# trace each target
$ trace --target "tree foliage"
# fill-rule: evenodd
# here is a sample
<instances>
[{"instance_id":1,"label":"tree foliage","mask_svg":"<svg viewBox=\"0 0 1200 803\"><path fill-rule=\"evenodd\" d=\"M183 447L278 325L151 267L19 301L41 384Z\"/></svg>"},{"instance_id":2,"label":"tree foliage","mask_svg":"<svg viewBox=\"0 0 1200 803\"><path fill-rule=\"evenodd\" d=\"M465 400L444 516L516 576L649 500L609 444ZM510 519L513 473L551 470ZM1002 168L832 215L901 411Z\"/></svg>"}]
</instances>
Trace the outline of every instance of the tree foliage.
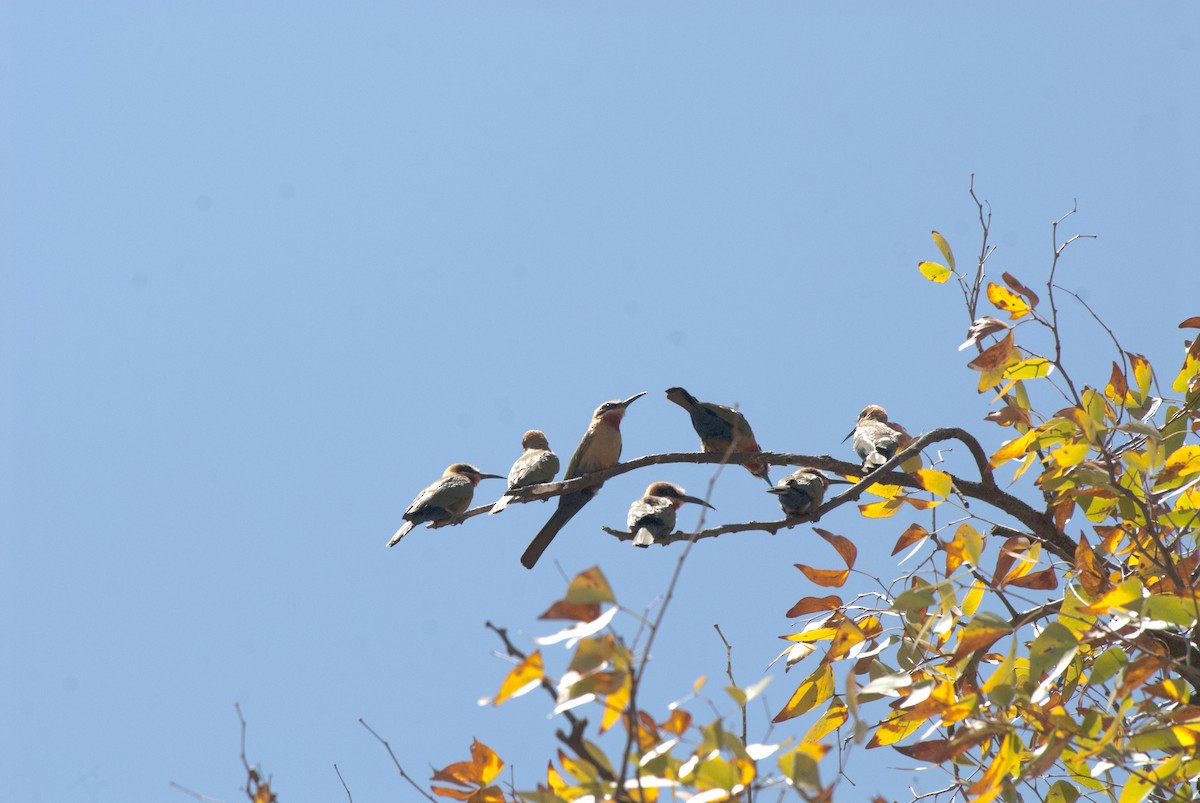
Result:
<instances>
[{"instance_id":1,"label":"tree foliage","mask_svg":"<svg viewBox=\"0 0 1200 803\"><path fill-rule=\"evenodd\" d=\"M972 269L960 272L948 241L933 231L939 261L919 261L918 274L935 283L957 282L970 326L959 351L973 351L965 366L988 408L980 437L954 427L928 431L864 478L858 465L824 456L763 453L766 463L815 467L853 481L849 489L823 502L813 520L853 503L862 517L896 521L894 554L910 556L906 573L867 589L850 587L858 550L848 537L815 527L837 556L835 565L797 565L814 590L778 616L799 621L779 659L791 691L764 736L747 733L747 709L767 684L738 685L730 661L724 683L679 679L679 701L652 711L640 699L649 653L692 543L749 528L774 532L807 519L741 523L661 539L687 544L655 616L622 608L598 566L579 574L540 617L568 623L529 651L511 641L504 626L488 625L514 663L497 682L493 703L528 705L530 692L544 692L552 706L558 747L542 777L502 783L503 746L470 745L469 757L436 771L426 796L477 803L689 800L693 803L796 795L803 800L861 799L871 780L848 786L867 751L884 750L945 774L941 790L913 797L937 800L1192 800L1200 770L1200 741L1199 554L1196 541L1200 516L1200 338L1191 339L1182 368L1159 375L1145 356L1129 352L1094 313L1112 346L1111 372L1089 384L1074 376L1064 353L1059 304L1085 302L1055 280L1059 259L1079 235L1059 241L1061 219L1053 224L1054 248L1044 281L1033 290L1032 277L988 276L990 210L972 191L982 239ZM516 502L545 498L658 462L745 462L754 455L686 454L654 455L571 481L520 489ZM947 472L929 446L952 439L968 447L974 471ZM1179 327L1200 329L1198 316Z\"/></svg>"}]
</instances>

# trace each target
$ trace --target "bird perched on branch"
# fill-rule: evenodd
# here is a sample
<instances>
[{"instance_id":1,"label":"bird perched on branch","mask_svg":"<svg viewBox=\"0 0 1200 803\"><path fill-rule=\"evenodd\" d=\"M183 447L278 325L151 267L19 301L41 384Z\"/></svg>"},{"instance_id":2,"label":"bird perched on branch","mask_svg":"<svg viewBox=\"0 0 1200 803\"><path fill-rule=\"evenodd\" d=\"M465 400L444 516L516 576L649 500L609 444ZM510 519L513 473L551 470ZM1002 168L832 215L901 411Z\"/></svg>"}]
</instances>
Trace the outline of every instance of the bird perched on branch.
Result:
<instances>
[{"instance_id":1,"label":"bird perched on branch","mask_svg":"<svg viewBox=\"0 0 1200 803\"><path fill-rule=\"evenodd\" d=\"M523 436L521 442L524 452L513 464L508 477L508 486L509 490L552 481L560 468L559 458L550 448L545 434L538 430L529 430ZM493 506L489 514L498 513L508 505L513 497L505 493Z\"/></svg>"},{"instance_id":2,"label":"bird perched on branch","mask_svg":"<svg viewBox=\"0 0 1200 803\"><path fill-rule=\"evenodd\" d=\"M682 387L671 387L666 392L667 398L687 410L691 418L693 427L701 439L702 451L706 453L753 452L762 451L744 415L733 407L699 401ZM766 463L751 462L743 465L751 474L764 480L770 485L769 468Z\"/></svg>"},{"instance_id":3,"label":"bird perched on branch","mask_svg":"<svg viewBox=\"0 0 1200 803\"><path fill-rule=\"evenodd\" d=\"M655 538L670 534L676 526L676 511L685 503L698 504L711 509L716 509L703 499L686 495L682 487L666 482L658 481L649 485L644 496L633 503L628 512L627 522L629 531L634 534L633 546L646 547L655 542Z\"/></svg>"},{"instance_id":4,"label":"bird perched on branch","mask_svg":"<svg viewBox=\"0 0 1200 803\"><path fill-rule=\"evenodd\" d=\"M440 478L422 491L403 514L404 523L396 532L388 543L391 548L416 525L425 522L443 523L449 521L465 512L469 508L475 488L482 478L503 478L499 475L487 474L467 463L457 463L449 466Z\"/></svg>"},{"instance_id":5,"label":"bird perched on branch","mask_svg":"<svg viewBox=\"0 0 1200 803\"><path fill-rule=\"evenodd\" d=\"M646 393L642 392L622 401L607 401L595 410L588 428L568 464L564 477L567 480L612 467L619 461L622 445L620 425L629 405ZM562 527L589 501L598 493L602 483L561 495L556 510L530 543L521 557L521 563L531 570Z\"/></svg>"},{"instance_id":6,"label":"bird perched on branch","mask_svg":"<svg viewBox=\"0 0 1200 803\"><path fill-rule=\"evenodd\" d=\"M889 421L886 411L879 405L867 405L859 415L855 427L842 441L853 438L852 444L855 451L863 461L863 471L868 473L883 464L913 440L903 426Z\"/></svg>"},{"instance_id":7,"label":"bird perched on branch","mask_svg":"<svg viewBox=\"0 0 1200 803\"><path fill-rule=\"evenodd\" d=\"M786 517L813 516L822 503L830 482L849 483L844 480L836 479L832 480L816 469L806 467L789 474L767 491L775 494Z\"/></svg>"}]
</instances>

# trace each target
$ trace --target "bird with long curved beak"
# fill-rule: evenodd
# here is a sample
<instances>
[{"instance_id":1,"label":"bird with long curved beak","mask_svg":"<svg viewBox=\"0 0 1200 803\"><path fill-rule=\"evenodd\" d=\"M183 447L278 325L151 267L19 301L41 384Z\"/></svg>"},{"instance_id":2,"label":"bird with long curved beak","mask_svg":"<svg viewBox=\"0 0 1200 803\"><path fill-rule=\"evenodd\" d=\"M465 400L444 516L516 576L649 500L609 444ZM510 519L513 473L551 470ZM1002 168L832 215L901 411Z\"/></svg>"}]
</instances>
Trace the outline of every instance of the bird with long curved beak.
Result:
<instances>
[{"instance_id":1,"label":"bird with long curved beak","mask_svg":"<svg viewBox=\"0 0 1200 803\"><path fill-rule=\"evenodd\" d=\"M508 476L508 490L549 482L553 480L560 467L559 458L550 448L545 434L539 430L529 430L524 434L521 442L524 452L513 465ZM492 507L489 514L496 514L508 506L513 497L506 493Z\"/></svg>"},{"instance_id":2,"label":"bird with long curved beak","mask_svg":"<svg viewBox=\"0 0 1200 803\"><path fill-rule=\"evenodd\" d=\"M859 415L854 429L843 439L842 443L853 437L852 447L863 462L862 469L868 473L883 464L913 440L903 426L889 421L886 411L880 405L867 405Z\"/></svg>"},{"instance_id":3,"label":"bird with long curved beak","mask_svg":"<svg viewBox=\"0 0 1200 803\"><path fill-rule=\"evenodd\" d=\"M812 516L823 502L825 493L831 483L851 484L847 481L840 479L830 479L817 469L804 467L784 477L766 492L777 496L781 508L787 517Z\"/></svg>"},{"instance_id":4,"label":"bird with long curved beak","mask_svg":"<svg viewBox=\"0 0 1200 803\"><path fill-rule=\"evenodd\" d=\"M456 463L449 466L440 478L422 491L403 513L404 522L392 537L386 546L391 547L398 543L415 525L426 522L439 523L447 522L464 513L470 506L475 488L483 478L503 478L499 475L483 473L468 463Z\"/></svg>"},{"instance_id":5,"label":"bird with long curved beak","mask_svg":"<svg viewBox=\"0 0 1200 803\"><path fill-rule=\"evenodd\" d=\"M607 401L595 410L588 428L569 462L564 477L565 481L614 466L619 461L622 445L620 425L629 405L646 393L642 392L622 401ZM597 494L602 483L559 496L558 508L529 544L519 560L527 568L532 569L562 527L589 501Z\"/></svg>"},{"instance_id":6,"label":"bird with long curved beak","mask_svg":"<svg viewBox=\"0 0 1200 803\"><path fill-rule=\"evenodd\" d=\"M666 390L667 398L682 407L689 413L693 427L700 438L703 452L722 454L732 452L762 452L744 414L731 407L713 403L701 402L681 387L673 387ZM752 475L761 478L770 484L769 467L766 463L751 462L743 465Z\"/></svg>"},{"instance_id":7,"label":"bird with long curved beak","mask_svg":"<svg viewBox=\"0 0 1200 803\"><path fill-rule=\"evenodd\" d=\"M634 534L633 545L639 547L647 547L655 542L655 538L669 535L676 527L676 513L683 503L697 504L715 510L713 506L703 499L686 495L683 488L668 482L656 481L649 485L644 496L634 502L629 509L627 520L628 531Z\"/></svg>"}]
</instances>

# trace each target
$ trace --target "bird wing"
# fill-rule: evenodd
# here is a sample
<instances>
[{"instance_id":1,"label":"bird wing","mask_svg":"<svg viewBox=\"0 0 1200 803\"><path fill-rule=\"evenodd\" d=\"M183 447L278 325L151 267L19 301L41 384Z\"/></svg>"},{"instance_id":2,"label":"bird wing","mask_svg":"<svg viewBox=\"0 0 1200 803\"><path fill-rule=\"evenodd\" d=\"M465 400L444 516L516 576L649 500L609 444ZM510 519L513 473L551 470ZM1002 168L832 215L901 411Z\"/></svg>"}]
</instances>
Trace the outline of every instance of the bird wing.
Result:
<instances>
[{"instance_id":1,"label":"bird wing","mask_svg":"<svg viewBox=\"0 0 1200 803\"><path fill-rule=\"evenodd\" d=\"M657 535L665 534L675 527L675 509L672 501L662 497L644 497L633 503L628 513L627 524L630 532L636 532L640 527L645 527Z\"/></svg>"},{"instance_id":2,"label":"bird wing","mask_svg":"<svg viewBox=\"0 0 1200 803\"><path fill-rule=\"evenodd\" d=\"M706 408L721 424L725 429L724 439L733 442L736 451L758 451L760 448L757 443L748 421L742 413L734 408L713 403L702 403L702 407Z\"/></svg>"},{"instance_id":3,"label":"bird wing","mask_svg":"<svg viewBox=\"0 0 1200 803\"><path fill-rule=\"evenodd\" d=\"M531 450L522 455L514 464L508 478L509 489L552 481L559 470L560 465L558 457L554 452L547 450Z\"/></svg>"},{"instance_id":4,"label":"bird wing","mask_svg":"<svg viewBox=\"0 0 1200 803\"><path fill-rule=\"evenodd\" d=\"M465 499L468 503L473 496L473 486L467 478L456 475L451 475L440 479L423 490L404 513L405 517L439 509L449 510L455 502L462 503Z\"/></svg>"}]
</instances>

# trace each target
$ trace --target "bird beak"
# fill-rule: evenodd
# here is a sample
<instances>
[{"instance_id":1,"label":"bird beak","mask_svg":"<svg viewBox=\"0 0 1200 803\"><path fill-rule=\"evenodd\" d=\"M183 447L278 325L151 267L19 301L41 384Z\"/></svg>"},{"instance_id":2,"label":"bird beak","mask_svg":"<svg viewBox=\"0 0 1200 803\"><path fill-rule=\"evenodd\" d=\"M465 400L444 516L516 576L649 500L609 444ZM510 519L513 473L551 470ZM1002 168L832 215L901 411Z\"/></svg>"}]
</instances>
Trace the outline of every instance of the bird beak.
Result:
<instances>
[{"instance_id":1,"label":"bird beak","mask_svg":"<svg viewBox=\"0 0 1200 803\"><path fill-rule=\"evenodd\" d=\"M636 394L621 402L620 403L620 407L625 408L629 406L630 404L646 394L646 392L641 392Z\"/></svg>"},{"instance_id":2,"label":"bird beak","mask_svg":"<svg viewBox=\"0 0 1200 803\"><path fill-rule=\"evenodd\" d=\"M788 489L784 488L775 487L773 486L766 491L769 493L777 495L781 495L787 492Z\"/></svg>"},{"instance_id":3,"label":"bird beak","mask_svg":"<svg viewBox=\"0 0 1200 803\"><path fill-rule=\"evenodd\" d=\"M853 485L857 483L855 483L845 479L839 478L827 478L827 482L830 484L842 484Z\"/></svg>"},{"instance_id":4,"label":"bird beak","mask_svg":"<svg viewBox=\"0 0 1200 803\"><path fill-rule=\"evenodd\" d=\"M500 479L504 479L505 477L501 475L497 475L484 473L479 474L480 479L495 478Z\"/></svg>"},{"instance_id":5,"label":"bird beak","mask_svg":"<svg viewBox=\"0 0 1200 803\"><path fill-rule=\"evenodd\" d=\"M696 497L685 495L680 497L681 501L700 505L716 511L716 508L704 500Z\"/></svg>"},{"instance_id":6,"label":"bird beak","mask_svg":"<svg viewBox=\"0 0 1200 803\"><path fill-rule=\"evenodd\" d=\"M857 426L849 432L842 440L841 442L843 443L847 441L854 433L855 429L857 429Z\"/></svg>"}]
</instances>

